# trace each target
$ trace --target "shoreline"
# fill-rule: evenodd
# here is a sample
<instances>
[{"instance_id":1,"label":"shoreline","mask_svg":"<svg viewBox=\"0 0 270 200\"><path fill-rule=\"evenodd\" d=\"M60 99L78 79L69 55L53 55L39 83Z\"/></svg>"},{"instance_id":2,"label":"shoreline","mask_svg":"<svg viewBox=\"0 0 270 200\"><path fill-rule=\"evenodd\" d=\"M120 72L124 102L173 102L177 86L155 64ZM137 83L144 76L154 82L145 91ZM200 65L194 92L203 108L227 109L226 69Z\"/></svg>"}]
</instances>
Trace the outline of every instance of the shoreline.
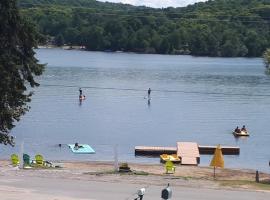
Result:
<instances>
[{"instance_id":1,"label":"shoreline","mask_svg":"<svg viewBox=\"0 0 270 200\"><path fill-rule=\"evenodd\" d=\"M176 165L176 170L174 174L165 174L164 164L153 164L131 163L127 164L131 168L132 172L128 173L120 173L114 171L114 163L110 161L54 161L53 164L61 166L61 168L42 168L20 169L12 167L10 161L6 160L0 160L0 175L6 180L15 176L21 176L45 178L57 178L65 180L74 180L108 182L113 183L117 182L129 184L153 185L158 186L165 185L169 183L177 187L203 188L210 189L241 190L270 192L270 174L266 173L259 173L260 177L260 183L256 183L255 180L256 170L238 169L216 169L216 178L213 177L213 168L209 167L187 166Z\"/></svg>"},{"instance_id":2,"label":"shoreline","mask_svg":"<svg viewBox=\"0 0 270 200\"><path fill-rule=\"evenodd\" d=\"M108 50L88 50L79 46L72 46L66 45L62 46L48 45L39 45L34 49L55 49L68 50L83 51L90 52L94 52L113 53L121 53L132 54L136 54L141 55L139 54L152 55L160 55L179 56L188 56L198 58L200 57L205 58L226 58L230 59L237 58L256 59L262 59L262 56L258 57L230 57L212 56L207 56L187 54L166 54L146 52L127 51L122 51L116 50L118 51Z\"/></svg>"}]
</instances>

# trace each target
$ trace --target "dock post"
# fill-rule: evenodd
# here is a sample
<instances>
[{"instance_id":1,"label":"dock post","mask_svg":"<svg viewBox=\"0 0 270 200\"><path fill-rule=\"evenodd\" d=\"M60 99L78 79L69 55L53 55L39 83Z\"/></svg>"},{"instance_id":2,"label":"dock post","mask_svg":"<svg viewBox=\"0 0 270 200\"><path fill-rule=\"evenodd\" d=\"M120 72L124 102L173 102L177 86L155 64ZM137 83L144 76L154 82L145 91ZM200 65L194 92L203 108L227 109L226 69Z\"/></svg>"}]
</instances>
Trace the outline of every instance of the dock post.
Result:
<instances>
[{"instance_id":1,"label":"dock post","mask_svg":"<svg viewBox=\"0 0 270 200\"><path fill-rule=\"evenodd\" d=\"M21 143L19 156L19 160L20 164L19 162L19 168L22 169L23 169L24 165L23 155L24 151L24 140L22 140Z\"/></svg>"},{"instance_id":2,"label":"dock post","mask_svg":"<svg viewBox=\"0 0 270 200\"><path fill-rule=\"evenodd\" d=\"M118 172L118 167L119 169L118 164L118 145L116 145L118 144L114 145L114 168L115 172Z\"/></svg>"},{"instance_id":3,"label":"dock post","mask_svg":"<svg viewBox=\"0 0 270 200\"><path fill-rule=\"evenodd\" d=\"M256 175L255 180L258 184L259 182L259 174L258 170L256 170Z\"/></svg>"}]
</instances>

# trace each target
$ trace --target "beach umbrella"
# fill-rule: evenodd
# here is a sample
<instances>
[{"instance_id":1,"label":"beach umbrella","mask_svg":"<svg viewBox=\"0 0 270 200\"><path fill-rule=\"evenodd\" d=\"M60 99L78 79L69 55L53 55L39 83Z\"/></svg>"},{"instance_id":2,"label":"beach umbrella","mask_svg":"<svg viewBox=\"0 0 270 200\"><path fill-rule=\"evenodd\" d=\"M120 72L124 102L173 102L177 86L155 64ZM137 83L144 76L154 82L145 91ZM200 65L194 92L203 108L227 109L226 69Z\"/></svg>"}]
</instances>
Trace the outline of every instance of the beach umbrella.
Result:
<instances>
[{"instance_id":1,"label":"beach umbrella","mask_svg":"<svg viewBox=\"0 0 270 200\"><path fill-rule=\"evenodd\" d=\"M218 145L215 150L215 151L214 155L210 164L210 166L213 166L214 168L214 179L215 177L215 171L216 167L224 168L224 161L222 151L220 145Z\"/></svg>"}]
</instances>

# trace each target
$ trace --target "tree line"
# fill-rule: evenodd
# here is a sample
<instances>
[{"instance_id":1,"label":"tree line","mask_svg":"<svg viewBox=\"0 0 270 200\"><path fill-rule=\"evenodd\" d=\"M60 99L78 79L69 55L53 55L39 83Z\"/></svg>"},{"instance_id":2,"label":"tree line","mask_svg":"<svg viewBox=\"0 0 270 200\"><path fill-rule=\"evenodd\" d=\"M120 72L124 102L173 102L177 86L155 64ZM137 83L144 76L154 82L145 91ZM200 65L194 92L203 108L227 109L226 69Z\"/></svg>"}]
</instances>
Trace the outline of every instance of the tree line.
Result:
<instances>
[{"instance_id":1,"label":"tree line","mask_svg":"<svg viewBox=\"0 0 270 200\"><path fill-rule=\"evenodd\" d=\"M268 74L270 73L270 48L268 49L264 52L263 57L266 69Z\"/></svg>"},{"instance_id":2,"label":"tree line","mask_svg":"<svg viewBox=\"0 0 270 200\"><path fill-rule=\"evenodd\" d=\"M28 102L30 102L32 94L28 89L39 85L35 80L36 76L41 75L45 67L37 62L39 61L34 56L35 53L32 47L36 47L39 35L32 24L20 15L16 0L1 0L0 3L0 69L0 77L0 143L12 145L14 145L13 137L9 135L10 130L15 126L15 122L19 121L21 116L29 110Z\"/></svg>"},{"instance_id":3,"label":"tree line","mask_svg":"<svg viewBox=\"0 0 270 200\"><path fill-rule=\"evenodd\" d=\"M138 7L124 4L104 3L91 0L19 0L22 13L36 24L41 36L40 43L46 43L52 37L55 44L60 46L64 44L85 46L87 50L108 51L128 51L146 53L173 54L189 54L199 56L220 56L225 57L248 56L250 57L261 56L265 49L270 46L270 2L267 0L211 0L207 2L198 3L182 8L175 8L155 9L142 6Z\"/></svg>"}]
</instances>

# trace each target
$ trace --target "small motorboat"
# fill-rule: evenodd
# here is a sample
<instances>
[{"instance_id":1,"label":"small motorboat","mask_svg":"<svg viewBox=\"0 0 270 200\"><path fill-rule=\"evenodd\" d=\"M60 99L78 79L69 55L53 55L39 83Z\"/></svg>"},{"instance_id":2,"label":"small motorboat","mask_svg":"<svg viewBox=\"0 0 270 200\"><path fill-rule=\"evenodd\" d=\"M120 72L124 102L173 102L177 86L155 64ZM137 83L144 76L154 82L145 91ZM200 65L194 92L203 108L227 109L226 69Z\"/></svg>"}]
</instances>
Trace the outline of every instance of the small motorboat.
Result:
<instances>
[{"instance_id":1,"label":"small motorboat","mask_svg":"<svg viewBox=\"0 0 270 200\"><path fill-rule=\"evenodd\" d=\"M234 130L233 135L237 137L242 136L249 136L249 133L247 131L235 132Z\"/></svg>"},{"instance_id":2,"label":"small motorboat","mask_svg":"<svg viewBox=\"0 0 270 200\"><path fill-rule=\"evenodd\" d=\"M163 164L164 163L167 161L172 161L174 163L180 163L181 161L181 159L175 154L170 155L166 154L162 154L161 156L160 154L160 160Z\"/></svg>"}]
</instances>

